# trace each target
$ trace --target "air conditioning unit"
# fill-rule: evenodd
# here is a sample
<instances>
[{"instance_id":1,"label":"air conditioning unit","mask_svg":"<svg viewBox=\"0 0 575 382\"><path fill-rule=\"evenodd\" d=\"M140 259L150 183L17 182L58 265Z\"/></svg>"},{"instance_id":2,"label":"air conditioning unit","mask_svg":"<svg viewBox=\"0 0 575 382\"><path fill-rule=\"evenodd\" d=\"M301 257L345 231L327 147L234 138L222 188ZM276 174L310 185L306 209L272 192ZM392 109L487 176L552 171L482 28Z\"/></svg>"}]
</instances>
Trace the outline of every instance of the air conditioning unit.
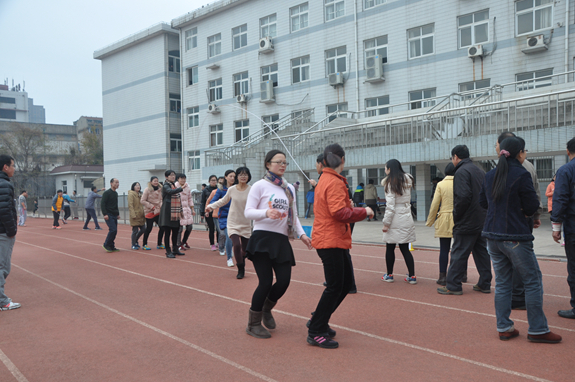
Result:
<instances>
[{"instance_id":1,"label":"air conditioning unit","mask_svg":"<svg viewBox=\"0 0 575 382\"><path fill-rule=\"evenodd\" d=\"M206 69L212 70L215 70L219 68L220 68L220 67L219 63L213 63L208 65L207 64Z\"/></svg>"},{"instance_id":2,"label":"air conditioning unit","mask_svg":"<svg viewBox=\"0 0 575 382\"><path fill-rule=\"evenodd\" d=\"M260 102L265 103L271 103L275 102L274 90L272 81L268 80L268 81L261 82L261 86L260 89L261 91Z\"/></svg>"},{"instance_id":3,"label":"air conditioning unit","mask_svg":"<svg viewBox=\"0 0 575 382\"><path fill-rule=\"evenodd\" d=\"M378 82L386 80L383 76L383 62L379 54L374 56L367 57L366 62L366 82Z\"/></svg>"},{"instance_id":4,"label":"air conditioning unit","mask_svg":"<svg viewBox=\"0 0 575 382\"><path fill-rule=\"evenodd\" d=\"M483 55L483 50L482 45L473 45L468 48L468 56L469 58L482 57Z\"/></svg>"},{"instance_id":5,"label":"air conditioning unit","mask_svg":"<svg viewBox=\"0 0 575 382\"><path fill-rule=\"evenodd\" d=\"M241 95L236 96L236 101L239 103L246 103L247 101L247 96L244 94L239 94Z\"/></svg>"},{"instance_id":6,"label":"air conditioning unit","mask_svg":"<svg viewBox=\"0 0 575 382\"><path fill-rule=\"evenodd\" d=\"M544 51L548 50L548 48L547 44L545 44L543 35L538 35L531 37L527 38L526 42L526 46L522 51L523 53L528 54Z\"/></svg>"},{"instance_id":7,"label":"air conditioning unit","mask_svg":"<svg viewBox=\"0 0 575 382\"><path fill-rule=\"evenodd\" d=\"M336 86L343 85L344 83L344 79L342 74L340 73L333 73L329 75L328 78L329 85L336 87Z\"/></svg>"},{"instance_id":8,"label":"air conditioning unit","mask_svg":"<svg viewBox=\"0 0 575 382\"><path fill-rule=\"evenodd\" d=\"M274 48L271 37L265 37L260 39L259 44L259 52L262 53L269 53L274 51Z\"/></svg>"},{"instance_id":9,"label":"air conditioning unit","mask_svg":"<svg viewBox=\"0 0 575 382\"><path fill-rule=\"evenodd\" d=\"M216 104L210 103L208 106L208 113L210 113L215 114L220 112L220 111Z\"/></svg>"}]
</instances>

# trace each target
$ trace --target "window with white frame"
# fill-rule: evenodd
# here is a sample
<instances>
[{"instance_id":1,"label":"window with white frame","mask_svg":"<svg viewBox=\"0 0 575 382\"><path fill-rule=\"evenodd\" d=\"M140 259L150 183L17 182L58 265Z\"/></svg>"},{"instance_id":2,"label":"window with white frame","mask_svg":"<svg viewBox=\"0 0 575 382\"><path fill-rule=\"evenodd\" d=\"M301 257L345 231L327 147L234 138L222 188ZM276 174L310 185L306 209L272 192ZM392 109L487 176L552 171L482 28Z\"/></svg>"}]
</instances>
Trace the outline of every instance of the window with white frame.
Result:
<instances>
[{"instance_id":1,"label":"window with white frame","mask_svg":"<svg viewBox=\"0 0 575 382\"><path fill-rule=\"evenodd\" d=\"M190 128L199 126L199 106L195 106L197 107L191 107L187 109L188 119L188 127Z\"/></svg>"},{"instance_id":2,"label":"window with white frame","mask_svg":"<svg viewBox=\"0 0 575 382\"><path fill-rule=\"evenodd\" d=\"M208 37L208 58L210 58L218 55L221 54L221 33L218 33L218 34Z\"/></svg>"},{"instance_id":3,"label":"window with white frame","mask_svg":"<svg viewBox=\"0 0 575 382\"><path fill-rule=\"evenodd\" d=\"M245 120L236 121L234 122L235 130L235 142L237 142L241 141L245 139L249 136L249 119L245 119Z\"/></svg>"},{"instance_id":4,"label":"window with white frame","mask_svg":"<svg viewBox=\"0 0 575 382\"><path fill-rule=\"evenodd\" d=\"M170 151L173 152L181 152L182 150L182 142L181 135L179 134L170 134Z\"/></svg>"},{"instance_id":5,"label":"window with white frame","mask_svg":"<svg viewBox=\"0 0 575 382\"><path fill-rule=\"evenodd\" d=\"M489 10L484 10L474 13L458 17L458 26L459 48L467 47L473 45L487 43L489 40Z\"/></svg>"},{"instance_id":6,"label":"window with white frame","mask_svg":"<svg viewBox=\"0 0 575 382\"><path fill-rule=\"evenodd\" d=\"M67 181L63 180L62 183L62 190L63 192L67 192Z\"/></svg>"},{"instance_id":7,"label":"window with white frame","mask_svg":"<svg viewBox=\"0 0 575 382\"><path fill-rule=\"evenodd\" d=\"M191 85L198 83L198 66L193 66L195 67L189 68L187 69L188 81L188 86Z\"/></svg>"},{"instance_id":8,"label":"window with white frame","mask_svg":"<svg viewBox=\"0 0 575 382\"><path fill-rule=\"evenodd\" d=\"M190 50L197 47L197 26L186 31L185 32L185 41L186 51Z\"/></svg>"},{"instance_id":9,"label":"window with white frame","mask_svg":"<svg viewBox=\"0 0 575 382\"><path fill-rule=\"evenodd\" d=\"M264 132L267 133L271 131L270 128L275 131L278 129L279 125L275 122L279 120L279 114L272 114L274 115L263 116L262 119L264 123L263 126Z\"/></svg>"},{"instance_id":10,"label":"window with white frame","mask_svg":"<svg viewBox=\"0 0 575 382\"><path fill-rule=\"evenodd\" d=\"M367 184L369 184L370 180L374 180L373 181L376 186L379 186L382 179L383 179L387 176L385 172L385 168L370 168L372 169L367 169Z\"/></svg>"},{"instance_id":11,"label":"window with white frame","mask_svg":"<svg viewBox=\"0 0 575 382\"><path fill-rule=\"evenodd\" d=\"M268 37L273 38L277 36L276 25L277 16L278 15L274 14L261 18L260 21L260 38Z\"/></svg>"},{"instance_id":12,"label":"window with white frame","mask_svg":"<svg viewBox=\"0 0 575 382\"><path fill-rule=\"evenodd\" d=\"M175 50L173 51L169 51L168 54L168 61L169 71L171 72L180 73L180 56L179 51Z\"/></svg>"},{"instance_id":13,"label":"window with white frame","mask_svg":"<svg viewBox=\"0 0 575 382\"><path fill-rule=\"evenodd\" d=\"M387 114L389 113L389 108L384 106L389 106L389 96L385 96L377 97L373 98L369 98L365 99L366 113L366 117L370 117Z\"/></svg>"},{"instance_id":14,"label":"window with white frame","mask_svg":"<svg viewBox=\"0 0 575 382\"><path fill-rule=\"evenodd\" d=\"M348 110L348 104L347 102L345 103L341 103L329 105L326 106L327 112L328 115L337 112L344 112ZM347 113L341 113L343 114L338 114L332 115L329 119L330 122L337 118L347 118Z\"/></svg>"},{"instance_id":15,"label":"window with white frame","mask_svg":"<svg viewBox=\"0 0 575 382\"><path fill-rule=\"evenodd\" d=\"M364 9L368 9L379 5L384 4L388 1L386 0L365 0L364 7Z\"/></svg>"},{"instance_id":16,"label":"window with white frame","mask_svg":"<svg viewBox=\"0 0 575 382\"><path fill-rule=\"evenodd\" d=\"M515 2L516 20L516 35L519 36L546 29L551 28L553 23L553 10L554 0L523 0Z\"/></svg>"},{"instance_id":17,"label":"window with white frame","mask_svg":"<svg viewBox=\"0 0 575 382\"><path fill-rule=\"evenodd\" d=\"M181 99L180 95L171 93L169 94L170 112L180 113L181 111Z\"/></svg>"},{"instance_id":18,"label":"window with white frame","mask_svg":"<svg viewBox=\"0 0 575 382\"><path fill-rule=\"evenodd\" d=\"M295 32L308 27L308 4L307 2L291 8L290 9L290 20L291 32Z\"/></svg>"},{"instance_id":19,"label":"window with white frame","mask_svg":"<svg viewBox=\"0 0 575 382\"><path fill-rule=\"evenodd\" d=\"M545 180L550 181L553 177L554 173L553 162L553 158L529 158L528 160L532 163L535 168L537 175L538 180Z\"/></svg>"},{"instance_id":20,"label":"window with white frame","mask_svg":"<svg viewBox=\"0 0 575 382\"><path fill-rule=\"evenodd\" d=\"M212 102L223 99L223 96L222 77L218 79L209 81L208 83L209 97L209 102Z\"/></svg>"},{"instance_id":21,"label":"window with white frame","mask_svg":"<svg viewBox=\"0 0 575 382\"><path fill-rule=\"evenodd\" d=\"M379 55L383 63L387 63L387 45L388 41L387 36L383 36L367 40L364 41L365 59L371 56Z\"/></svg>"},{"instance_id":22,"label":"window with white frame","mask_svg":"<svg viewBox=\"0 0 575 382\"><path fill-rule=\"evenodd\" d=\"M246 94L249 92L248 79L248 72L241 72L243 73L234 74L233 76L234 88L234 97L238 96L239 95Z\"/></svg>"},{"instance_id":23,"label":"window with white frame","mask_svg":"<svg viewBox=\"0 0 575 382\"><path fill-rule=\"evenodd\" d=\"M347 65L347 61L346 46L328 50L325 52L326 58L326 77L334 73L342 73L346 72Z\"/></svg>"},{"instance_id":24,"label":"window with white frame","mask_svg":"<svg viewBox=\"0 0 575 382\"><path fill-rule=\"evenodd\" d=\"M325 12L325 21L329 21L343 16L345 15L345 0L324 0Z\"/></svg>"},{"instance_id":25,"label":"window with white frame","mask_svg":"<svg viewBox=\"0 0 575 382\"><path fill-rule=\"evenodd\" d=\"M210 147L213 147L223 145L223 124L219 124L215 125L210 125Z\"/></svg>"},{"instance_id":26,"label":"window with white frame","mask_svg":"<svg viewBox=\"0 0 575 382\"><path fill-rule=\"evenodd\" d=\"M189 164L188 167L190 171L194 170L198 170L201 169L200 162L200 150L195 150L191 151L188 151Z\"/></svg>"},{"instance_id":27,"label":"window with white frame","mask_svg":"<svg viewBox=\"0 0 575 382\"><path fill-rule=\"evenodd\" d=\"M430 99L436 97L436 89L435 88L431 89L426 89L414 91L409 92L410 110L434 106L436 101L435 99Z\"/></svg>"},{"instance_id":28,"label":"window with white frame","mask_svg":"<svg viewBox=\"0 0 575 382\"><path fill-rule=\"evenodd\" d=\"M292 82L293 84L302 82L309 81L310 77L310 56L303 56L305 57L296 58L291 60L292 72Z\"/></svg>"},{"instance_id":29,"label":"window with white frame","mask_svg":"<svg viewBox=\"0 0 575 382\"><path fill-rule=\"evenodd\" d=\"M233 50L237 50L246 46L247 46L247 24L246 24L239 26L232 29L233 49Z\"/></svg>"},{"instance_id":30,"label":"window with white frame","mask_svg":"<svg viewBox=\"0 0 575 382\"><path fill-rule=\"evenodd\" d=\"M434 53L434 24L429 24L424 26L413 28L408 30L408 45L409 59L411 59L427 55L430 55Z\"/></svg>"},{"instance_id":31,"label":"window with white frame","mask_svg":"<svg viewBox=\"0 0 575 382\"><path fill-rule=\"evenodd\" d=\"M294 123L306 123L311 121L311 117L313 110L314 109L306 109L302 110L292 111L291 116L292 119Z\"/></svg>"},{"instance_id":32,"label":"window with white frame","mask_svg":"<svg viewBox=\"0 0 575 382\"><path fill-rule=\"evenodd\" d=\"M473 91L481 89L490 88L490 79L482 79L484 80L479 80L462 83L459 84L459 92L472 92L474 93L464 95L464 98L468 99L470 98L479 97L485 93L479 92L474 92Z\"/></svg>"},{"instance_id":33,"label":"window with white frame","mask_svg":"<svg viewBox=\"0 0 575 382\"><path fill-rule=\"evenodd\" d=\"M278 86L278 64L277 63L270 65L262 67L261 68L261 74L262 82L268 81L268 80L273 82L273 86L276 87Z\"/></svg>"},{"instance_id":34,"label":"window with white frame","mask_svg":"<svg viewBox=\"0 0 575 382\"><path fill-rule=\"evenodd\" d=\"M516 75L516 90L521 91L544 87L552 85L552 81L553 69L546 69L542 70L517 74Z\"/></svg>"}]
</instances>

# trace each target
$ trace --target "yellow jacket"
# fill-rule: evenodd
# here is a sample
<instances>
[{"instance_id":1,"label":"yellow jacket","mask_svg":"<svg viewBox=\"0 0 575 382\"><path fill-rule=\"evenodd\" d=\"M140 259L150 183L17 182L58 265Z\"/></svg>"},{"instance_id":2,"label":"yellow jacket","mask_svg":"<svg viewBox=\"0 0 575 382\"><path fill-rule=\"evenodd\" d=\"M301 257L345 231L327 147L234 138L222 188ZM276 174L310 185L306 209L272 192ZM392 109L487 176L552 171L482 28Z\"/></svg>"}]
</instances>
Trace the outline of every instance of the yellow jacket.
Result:
<instances>
[{"instance_id":1,"label":"yellow jacket","mask_svg":"<svg viewBox=\"0 0 575 382\"><path fill-rule=\"evenodd\" d=\"M452 232L454 224L453 219L453 176L446 176L442 181L438 183L430 209L427 221L426 226L431 227L435 224L435 238L452 238L453 236Z\"/></svg>"}]
</instances>

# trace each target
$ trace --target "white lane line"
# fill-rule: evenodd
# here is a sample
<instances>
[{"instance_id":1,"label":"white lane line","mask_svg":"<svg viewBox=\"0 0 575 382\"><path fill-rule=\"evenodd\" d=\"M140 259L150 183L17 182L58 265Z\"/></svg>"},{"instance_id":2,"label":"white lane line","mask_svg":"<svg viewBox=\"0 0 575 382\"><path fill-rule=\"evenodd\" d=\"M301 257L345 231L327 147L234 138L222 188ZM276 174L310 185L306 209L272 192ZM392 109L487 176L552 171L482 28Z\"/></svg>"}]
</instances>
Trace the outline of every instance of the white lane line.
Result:
<instances>
[{"instance_id":1,"label":"white lane line","mask_svg":"<svg viewBox=\"0 0 575 382\"><path fill-rule=\"evenodd\" d=\"M15 378L18 382L28 382L27 378L23 375L20 371L11 361L0 348L0 359Z\"/></svg>"},{"instance_id":2,"label":"white lane line","mask_svg":"<svg viewBox=\"0 0 575 382\"><path fill-rule=\"evenodd\" d=\"M432 349L399 341L339 325L332 325L332 326L372 338L427 352L431 354L437 355L457 360L515 376L519 376L531 380L546 382L550 381L526 374L521 373L480 362L453 355ZM221 298L230 301L248 305L251 303L226 296L196 288L157 278L95 261L51 249L46 250L82 260L131 274L157 281L163 283L180 287L192 290L212 296ZM381 297L433 306L441 308L447 308L453 310L460 311L492 317L496 317L493 315L470 311L461 310L457 308L450 308L439 305L414 301L374 294L367 293L365 294ZM40 276L37 276L43 279L88 300L119 314L124 314L88 298ZM273 310L280 313L307 321L310 318L279 310ZM126 315L125 317L140 323L140 321ZM33 244L24 243L34 247L43 248ZM575 332L575 330L560 328L558 329L562 329ZM300 282L305 284L318 285L312 283ZM176 336L174 339L180 340ZM526 322L521 320L515 321ZM19 268L24 269L16 265Z\"/></svg>"},{"instance_id":3,"label":"white lane line","mask_svg":"<svg viewBox=\"0 0 575 382\"><path fill-rule=\"evenodd\" d=\"M13 264L20 269L40 279L75 295L111 312L132 321L153 331L185 345L195 350L218 360L267 382L276 382L275 380L269 377L217 354L167 332L151 325L110 307L62 285L43 277L35 273L20 266Z\"/></svg>"}]
</instances>

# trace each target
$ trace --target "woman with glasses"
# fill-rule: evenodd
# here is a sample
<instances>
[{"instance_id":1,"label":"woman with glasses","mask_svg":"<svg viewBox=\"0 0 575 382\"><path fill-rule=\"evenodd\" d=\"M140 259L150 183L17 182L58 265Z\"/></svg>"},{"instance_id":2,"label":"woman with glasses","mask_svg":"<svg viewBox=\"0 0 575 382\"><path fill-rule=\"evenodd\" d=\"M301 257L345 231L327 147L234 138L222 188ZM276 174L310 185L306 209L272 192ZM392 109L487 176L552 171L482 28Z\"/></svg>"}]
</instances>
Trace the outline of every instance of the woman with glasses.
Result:
<instances>
[{"instance_id":1,"label":"woman with glasses","mask_svg":"<svg viewBox=\"0 0 575 382\"><path fill-rule=\"evenodd\" d=\"M269 329L276 329L276 324L271 312L273 308L286 291L290 283L292 266L295 266L295 259L289 240L299 237L309 249L312 249L310 238L306 236L298 218L294 188L283 177L288 164L284 153L278 150L272 150L266 154L264 165L266 172L263 179L255 183L250 189L245 209L245 218L254 221L253 232L246 250L247 256L253 263L259 283L253 295L249 315L248 325L246 329L247 333L257 338L270 338L271 334L265 327ZM276 282L272 283L275 273Z\"/></svg>"}]
</instances>

